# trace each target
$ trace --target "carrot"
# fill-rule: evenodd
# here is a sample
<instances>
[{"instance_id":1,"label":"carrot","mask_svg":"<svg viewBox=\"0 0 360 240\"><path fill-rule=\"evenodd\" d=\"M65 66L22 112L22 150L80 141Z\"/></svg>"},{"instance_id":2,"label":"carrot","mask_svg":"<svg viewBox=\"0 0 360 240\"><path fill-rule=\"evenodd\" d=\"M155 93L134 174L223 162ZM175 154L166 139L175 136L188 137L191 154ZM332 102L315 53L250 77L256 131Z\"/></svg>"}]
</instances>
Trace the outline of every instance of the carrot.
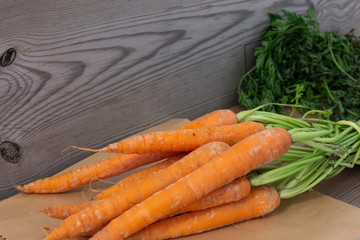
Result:
<instances>
[{"instance_id":1,"label":"carrot","mask_svg":"<svg viewBox=\"0 0 360 240\"><path fill-rule=\"evenodd\" d=\"M121 214L125 211L133 206L137 203L142 201L156 192L175 182L176 181L207 163L212 159L216 157L229 148L227 144L220 142L211 142L193 151L181 159L177 161L158 174L147 178L140 182L130 186L122 190L111 196L99 201L91 206L72 215L65 219L62 224L49 233L45 239L47 240L81 236L102 226Z\"/></svg>"},{"instance_id":2,"label":"carrot","mask_svg":"<svg viewBox=\"0 0 360 240\"><path fill-rule=\"evenodd\" d=\"M173 213L166 217L166 218L188 212L193 211L205 209L224 204L237 201L245 197L250 193L251 187L249 180L245 177L240 177L229 184L222 187L213 191L197 200L181 208L177 211Z\"/></svg>"},{"instance_id":3,"label":"carrot","mask_svg":"<svg viewBox=\"0 0 360 240\"><path fill-rule=\"evenodd\" d=\"M90 207L90 206L95 203L93 201L89 201L87 202L83 202L74 204L64 205L55 205L47 207L41 210L41 211L50 217L58 219L64 219L83 209Z\"/></svg>"},{"instance_id":4,"label":"carrot","mask_svg":"<svg viewBox=\"0 0 360 240\"><path fill-rule=\"evenodd\" d=\"M221 110L216 110L207 114L204 115L196 119L185 125L178 128L176 129L192 129L213 127L218 126L229 125L238 123L238 120L236 114L232 111L228 109L219 109Z\"/></svg>"},{"instance_id":5,"label":"carrot","mask_svg":"<svg viewBox=\"0 0 360 240\"><path fill-rule=\"evenodd\" d=\"M94 199L96 200L100 200L105 198L106 197L110 196L121 189L122 189L149 176L156 174L172 164L176 161L184 157L186 153L183 153L169 158L150 167L137 172L117 182L116 184L109 188L99 193Z\"/></svg>"},{"instance_id":6,"label":"carrot","mask_svg":"<svg viewBox=\"0 0 360 240\"><path fill-rule=\"evenodd\" d=\"M140 154L119 154L93 164L72 170L63 174L42 179L37 180L28 184L21 186L15 186L15 188L24 193L57 193L64 192L77 187L81 186L123 173L144 165L149 164L174 155L179 153L172 153L156 152L158 153Z\"/></svg>"},{"instance_id":7,"label":"carrot","mask_svg":"<svg viewBox=\"0 0 360 240\"><path fill-rule=\"evenodd\" d=\"M89 232L87 232L80 236L79 237L89 238L96 234L99 230L101 230L103 226L101 227L99 227L99 228ZM46 230L47 232L52 231L56 228L54 227L43 227L43 230Z\"/></svg>"},{"instance_id":8,"label":"carrot","mask_svg":"<svg viewBox=\"0 0 360 240\"><path fill-rule=\"evenodd\" d=\"M124 155L120 154L90 165L72 170L63 174L47 178L37 180L28 184L21 186L13 186L19 191L26 193L58 193L67 191L100 180L115 176L143 165L158 161L175 154L157 153L159 154L145 155ZM196 119L178 129L188 129L204 127L211 127L238 123L235 113L227 109L221 109L209 113Z\"/></svg>"},{"instance_id":9,"label":"carrot","mask_svg":"<svg viewBox=\"0 0 360 240\"><path fill-rule=\"evenodd\" d=\"M90 239L95 240L100 240L123 239L153 223L173 212L218 188L227 184L239 177L244 175L265 163L272 161L286 153L290 147L291 143L291 138L289 133L283 128L272 128L252 135L239 142L213 160L167 187L134 206L113 220Z\"/></svg>"},{"instance_id":10,"label":"carrot","mask_svg":"<svg viewBox=\"0 0 360 240\"><path fill-rule=\"evenodd\" d=\"M250 183L246 177L242 177L227 185L222 187L216 190L180 209L176 212L170 215L173 216L185 212L203 209L222 204L238 200L248 195L251 187ZM51 217L58 219L64 219L84 209L89 207L98 201L90 201L81 203L65 205L56 205L47 207L40 211ZM166 216L167 219L169 216Z\"/></svg>"},{"instance_id":11,"label":"carrot","mask_svg":"<svg viewBox=\"0 0 360 240\"><path fill-rule=\"evenodd\" d=\"M103 192L102 197L105 198L104 194L107 194L109 196L123 189L152 175L159 173L159 171L164 169L169 166L173 163L182 158L187 154L183 153L173 157L169 157L169 158L151 167L135 173L119 181L117 184ZM89 201L75 204L61 205L55 205L47 207L40 211L44 213L50 217L58 219L64 219L88 207L97 202L98 201ZM95 200L100 200L99 198Z\"/></svg>"},{"instance_id":12,"label":"carrot","mask_svg":"<svg viewBox=\"0 0 360 240\"><path fill-rule=\"evenodd\" d=\"M215 141L221 141L231 145L236 143L247 136L265 129L264 125L259 123L249 121L241 123L208 128L189 129L165 131L162 131L139 135L130 137L99 150L101 152L110 152L133 153L165 152L172 151L191 151L207 143Z\"/></svg>"},{"instance_id":13,"label":"carrot","mask_svg":"<svg viewBox=\"0 0 360 240\"><path fill-rule=\"evenodd\" d=\"M247 197L238 201L216 206L208 209L196 211L188 213L154 223L126 239L133 240L139 240L143 239L152 240L156 240L174 238L199 233L231 224L265 215L270 213L278 207L280 203L280 199L279 195L274 187L263 186L254 188Z\"/></svg>"}]
</instances>

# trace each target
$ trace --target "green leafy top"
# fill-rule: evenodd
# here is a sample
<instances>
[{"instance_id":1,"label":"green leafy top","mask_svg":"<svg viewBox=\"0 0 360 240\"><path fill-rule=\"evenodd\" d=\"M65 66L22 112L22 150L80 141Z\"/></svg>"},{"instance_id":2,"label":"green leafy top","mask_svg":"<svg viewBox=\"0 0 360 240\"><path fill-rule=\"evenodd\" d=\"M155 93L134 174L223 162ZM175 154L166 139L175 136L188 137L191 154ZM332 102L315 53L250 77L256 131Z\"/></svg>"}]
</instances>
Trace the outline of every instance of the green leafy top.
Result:
<instances>
[{"instance_id":1,"label":"green leafy top","mask_svg":"<svg viewBox=\"0 0 360 240\"><path fill-rule=\"evenodd\" d=\"M287 104L270 103L248 110L237 113L238 122L254 121L263 123L267 128L280 127L285 129L289 132L292 142L298 144L292 144L290 148L284 155L273 161L265 164L247 174L252 186L267 185L273 185L278 191L281 198L291 198L311 189L324 179L330 178L336 175L346 168L352 168L356 165L360 165L360 121L356 122L344 120L338 121L333 121L321 118L326 116L332 112L325 110L320 110L310 109L308 107L296 104L292 105ZM260 110L269 105L279 105L291 107L295 109L300 109L309 110L300 118L295 118L276 113L269 112ZM299 85L295 98L296 100L300 100L302 87ZM307 114L317 114L318 118L308 118Z\"/></svg>"},{"instance_id":2,"label":"green leafy top","mask_svg":"<svg viewBox=\"0 0 360 240\"><path fill-rule=\"evenodd\" d=\"M249 109L261 105L272 102L285 103L291 102L295 94L297 85L303 85L305 90L299 103L316 109L323 108L332 108L334 120L343 119L356 120L360 118L360 45L359 40L352 31L343 36L335 31L327 31L323 35L320 31L316 13L310 8L305 16L283 10L284 17L279 14L268 14L271 22L264 32L264 39L261 46L255 50L256 66L243 76L240 81L238 90L239 98L239 103ZM281 112L281 106L270 105L262 110Z\"/></svg>"}]
</instances>

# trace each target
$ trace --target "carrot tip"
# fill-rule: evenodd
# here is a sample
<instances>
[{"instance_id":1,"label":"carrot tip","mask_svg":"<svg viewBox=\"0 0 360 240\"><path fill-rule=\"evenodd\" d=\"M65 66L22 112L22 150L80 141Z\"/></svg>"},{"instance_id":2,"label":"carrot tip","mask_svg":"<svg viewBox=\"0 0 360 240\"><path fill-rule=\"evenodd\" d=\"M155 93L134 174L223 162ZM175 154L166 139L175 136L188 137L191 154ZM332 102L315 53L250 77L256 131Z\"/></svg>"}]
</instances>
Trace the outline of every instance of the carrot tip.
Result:
<instances>
[{"instance_id":1,"label":"carrot tip","mask_svg":"<svg viewBox=\"0 0 360 240\"><path fill-rule=\"evenodd\" d=\"M41 210L39 210L39 211L45 214L48 214L48 210L49 209L45 208Z\"/></svg>"},{"instance_id":2,"label":"carrot tip","mask_svg":"<svg viewBox=\"0 0 360 240\"><path fill-rule=\"evenodd\" d=\"M14 188L21 192L25 192L23 190L23 187L19 185L13 185Z\"/></svg>"},{"instance_id":3,"label":"carrot tip","mask_svg":"<svg viewBox=\"0 0 360 240\"><path fill-rule=\"evenodd\" d=\"M47 233L53 230L54 228L53 227L49 227L43 226L42 228L45 233Z\"/></svg>"}]
</instances>

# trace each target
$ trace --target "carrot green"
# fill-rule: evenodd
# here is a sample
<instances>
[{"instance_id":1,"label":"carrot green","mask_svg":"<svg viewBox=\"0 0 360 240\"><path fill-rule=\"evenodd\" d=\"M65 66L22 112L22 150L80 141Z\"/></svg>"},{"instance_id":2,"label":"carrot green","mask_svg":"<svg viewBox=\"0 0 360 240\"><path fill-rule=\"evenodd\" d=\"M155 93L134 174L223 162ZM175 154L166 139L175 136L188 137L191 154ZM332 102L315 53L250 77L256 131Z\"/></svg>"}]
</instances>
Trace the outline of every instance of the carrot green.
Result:
<instances>
[{"instance_id":1,"label":"carrot green","mask_svg":"<svg viewBox=\"0 0 360 240\"><path fill-rule=\"evenodd\" d=\"M289 198L309 190L324 179L330 178L336 175L346 168L353 168L356 164L360 164L360 121L355 122L347 121L333 121L320 118L308 118L306 112L301 119L270 112L260 111L265 105L250 110L241 112L237 114L239 122L244 121L254 121L263 123L267 128L280 127L285 128L290 134L293 143L298 143L291 146L289 151L275 161L261 166L248 175L252 186L271 185L277 189L281 198ZM296 107L304 107L299 105L292 105Z\"/></svg>"},{"instance_id":2,"label":"carrot green","mask_svg":"<svg viewBox=\"0 0 360 240\"><path fill-rule=\"evenodd\" d=\"M264 31L262 45L255 50L256 66L245 74L240 81L238 89L239 103L249 109L268 103L287 103L291 102L308 106L314 109L328 108L334 112L331 116L333 120L355 120L360 119L360 42L352 30L344 36L334 30L322 32L315 12L310 8L306 14L302 15L283 10L282 14L269 14L270 24ZM282 106L268 105L263 110L281 113ZM304 88L301 99L292 99L301 84Z\"/></svg>"}]
</instances>

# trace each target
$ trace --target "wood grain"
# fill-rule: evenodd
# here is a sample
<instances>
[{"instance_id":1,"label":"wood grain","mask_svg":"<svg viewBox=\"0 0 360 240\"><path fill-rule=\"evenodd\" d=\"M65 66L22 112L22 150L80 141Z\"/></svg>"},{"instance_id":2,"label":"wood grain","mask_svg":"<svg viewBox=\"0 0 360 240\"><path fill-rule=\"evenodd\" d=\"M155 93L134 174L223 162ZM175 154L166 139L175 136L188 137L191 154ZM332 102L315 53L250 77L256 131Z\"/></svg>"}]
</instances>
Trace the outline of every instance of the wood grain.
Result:
<instances>
[{"instance_id":1,"label":"wood grain","mask_svg":"<svg viewBox=\"0 0 360 240\"><path fill-rule=\"evenodd\" d=\"M20 162L10 163L0 158L0 200L15 193L12 185L21 184L51 175L89 155L85 152L74 151L60 152L70 145L97 148L169 119L178 117L192 119L212 110L234 106L237 101L236 91L238 80L252 64L254 48L261 38L261 32L268 22L267 14L284 8L304 13L309 6L319 10L321 20L332 21L325 27L354 25L359 18L359 4L348 1L238 1L231 0L221 1L139 1L54 1L35 0L7 1L1 0L0 19L0 54L13 47L17 54L13 63L6 67L0 67L0 142L7 141L20 145ZM348 15L352 16L351 20L346 20Z\"/></svg>"}]
</instances>

